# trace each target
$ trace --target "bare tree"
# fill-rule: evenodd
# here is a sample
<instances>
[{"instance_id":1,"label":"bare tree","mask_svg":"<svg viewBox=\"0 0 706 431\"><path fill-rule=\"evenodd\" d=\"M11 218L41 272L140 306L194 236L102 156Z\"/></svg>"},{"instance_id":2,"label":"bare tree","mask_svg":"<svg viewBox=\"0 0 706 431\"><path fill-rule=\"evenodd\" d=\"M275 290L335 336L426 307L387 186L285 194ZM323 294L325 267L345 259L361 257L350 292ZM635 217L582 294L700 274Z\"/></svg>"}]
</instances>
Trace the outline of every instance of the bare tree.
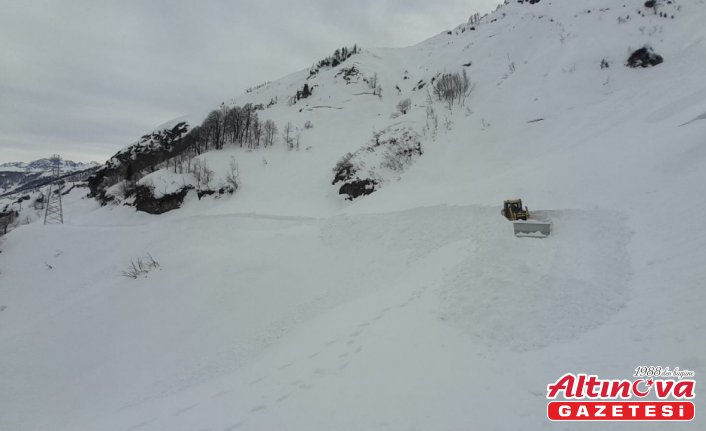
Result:
<instances>
[{"instance_id":1,"label":"bare tree","mask_svg":"<svg viewBox=\"0 0 706 431\"><path fill-rule=\"evenodd\" d=\"M465 107L465 102L467 98L473 91L475 87L475 83L471 83L469 79L465 69L461 73L461 80L459 88L461 95L461 105Z\"/></svg>"},{"instance_id":2,"label":"bare tree","mask_svg":"<svg viewBox=\"0 0 706 431\"><path fill-rule=\"evenodd\" d=\"M238 143L242 148L245 143L250 147L254 146L253 136L253 132L257 132L256 128L259 126L258 122L256 110L252 104L247 104L242 107L236 106L231 108L224 114L223 129L224 141L226 135L231 143Z\"/></svg>"},{"instance_id":3,"label":"bare tree","mask_svg":"<svg viewBox=\"0 0 706 431\"><path fill-rule=\"evenodd\" d=\"M294 149L293 148L293 140L291 136L293 129L291 122L288 122L284 128L284 132L285 144L288 150Z\"/></svg>"},{"instance_id":4,"label":"bare tree","mask_svg":"<svg viewBox=\"0 0 706 431\"><path fill-rule=\"evenodd\" d=\"M239 171L237 163L234 157L231 157L229 167L229 171L226 175L226 181L233 190L233 192L237 191L239 187Z\"/></svg>"},{"instance_id":5,"label":"bare tree","mask_svg":"<svg viewBox=\"0 0 706 431\"><path fill-rule=\"evenodd\" d=\"M224 143L223 122L223 107L222 109L211 111L202 124L203 135L206 140L208 146L209 142L217 150L222 148Z\"/></svg>"},{"instance_id":6,"label":"bare tree","mask_svg":"<svg viewBox=\"0 0 706 431\"><path fill-rule=\"evenodd\" d=\"M426 95L426 115L427 119L426 124L426 129L430 131L433 138L435 139L438 128L438 118L435 111L433 107L433 99L430 93L427 88Z\"/></svg>"},{"instance_id":7,"label":"bare tree","mask_svg":"<svg viewBox=\"0 0 706 431\"><path fill-rule=\"evenodd\" d=\"M372 77L369 79L368 83L370 88L374 90L378 85L378 77L377 73L374 73Z\"/></svg>"},{"instance_id":8,"label":"bare tree","mask_svg":"<svg viewBox=\"0 0 706 431\"><path fill-rule=\"evenodd\" d=\"M244 134L241 138L241 147L243 141L248 143L249 146L251 142L252 130L252 124L257 121L257 116L254 109L252 104L249 103L243 106L244 120L243 130Z\"/></svg>"},{"instance_id":9,"label":"bare tree","mask_svg":"<svg viewBox=\"0 0 706 431\"><path fill-rule=\"evenodd\" d=\"M195 179L198 186L201 182L201 178L202 172L201 167L201 163L200 159L196 159L191 166L191 172Z\"/></svg>"},{"instance_id":10,"label":"bare tree","mask_svg":"<svg viewBox=\"0 0 706 431\"><path fill-rule=\"evenodd\" d=\"M192 173L195 177L198 189L208 189L213 178L214 172L210 170L205 160L196 159L192 166Z\"/></svg>"},{"instance_id":11,"label":"bare tree","mask_svg":"<svg viewBox=\"0 0 706 431\"><path fill-rule=\"evenodd\" d=\"M277 127L274 121L268 119L264 123L263 128L264 138L265 144L264 142L265 147L273 145L277 132Z\"/></svg>"},{"instance_id":12,"label":"bare tree","mask_svg":"<svg viewBox=\"0 0 706 431\"><path fill-rule=\"evenodd\" d=\"M186 141L187 139L188 146L192 151L194 153L197 155L201 154L204 150L203 135L201 125L193 127L190 132L185 136Z\"/></svg>"},{"instance_id":13,"label":"bare tree","mask_svg":"<svg viewBox=\"0 0 706 431\"><path fill-rule=\"evenodd\" d=\"M382 97L382 89L379 83L379 81L377 73L374 73L372 77L368 80L368 84L374 95L379 95L377 96Z\"/></svg>"},{"instance_id":14,"label":"bare tree","mask_svg":"<svg viewBox=\"0 0 706 431\"><path fill-rule=\"evenodd\" d=\"M203 181L204 188L208 188L213 177L214 173L213 171L209 169L205 160L204 160L202 165L203 173L202 177Z\"/></svg>"},{"instance_id":15,"label":"bare tree","mask_svg":"<svg viewBox=\"0 0 706 431\"><path fill-rule=\"evenodd\" d=\"M231 137L230 140L234 143L238 142L242 148L245 133L245 129L247 122L247 118L250 114L247 112L248 104L244 107L234 106L229 112L227 120L228 130Z\"/></svg>"},{"instance_id":16,"label":"bare tree","mask_svg":"<svg viewBox=\"0 0 706 431\"><path fill-rule=\"evenodd\" d=\"M451 109L455 96L453 80L454 82L454 75L450 74L444 74L438 78L434 84L433 90L436 97L441 101L446 101L448 105L449 109Z\"/></svg>"},{"instance_id":17,"label":"bare tree","mask_svg":"<svg viewBox=\"0 0 706 431\"><path fill-rule=\"evenodd\" d=\"M249 136L248 145L249 148L257 148L259 147L262 134L262 124L258 118L257 113L254 113L253 117L251 121Z\"/></svg>"}]
</instances>

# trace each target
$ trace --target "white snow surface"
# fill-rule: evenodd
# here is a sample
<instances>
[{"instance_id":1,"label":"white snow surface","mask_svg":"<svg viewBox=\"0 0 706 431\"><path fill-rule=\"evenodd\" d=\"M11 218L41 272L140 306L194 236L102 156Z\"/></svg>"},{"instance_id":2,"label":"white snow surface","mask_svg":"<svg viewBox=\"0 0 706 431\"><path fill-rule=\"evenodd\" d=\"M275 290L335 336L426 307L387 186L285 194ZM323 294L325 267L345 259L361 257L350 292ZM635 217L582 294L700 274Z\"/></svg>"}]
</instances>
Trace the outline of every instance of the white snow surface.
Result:
<instances>
[{"instance_id":1,"label":"white snow surface","mask_svg":"<svg viewBox=\"0 0 706 431\"><path fill-rule=\"evenodd\" d=\"M706 244L704 184L706 169L706 122L696 120L706 112L706 34L704 1L679 2L663 7L674 19L655 16L638 1L510 3L484 18L475 30L445 32L408 49L370 49L309 80L315 95L289 107L285 100L306 82L308 71L299 72L235 99L234 103L266 103L276 95L278 103L258 115L299 128L301 151L286 151L280 142L272 149L248 151L232 145L200 156L215 173L214 186L223 181L232 156L238 163L242 187L233 195L198 197L191 191L181 209L155 217L121 205L100 206L77 188L64 197L65 225L24 224L0 240L0 430L486 430L597 429L594 423L552 424L546 418L546 385L567 372L586 372L606 378L630 378L638 365L679 367L697 372L696 419L679 429L705 429L706 398L699 386L706 371ZM349 203L338 196L331 169L344 154L368 145L373 134L396 124L413 129L422 138L424 154L403 172L388 176L379 191ZM426 92L411 90L421 78L427 82L439 72L459 72L470 61L467 73L476 86L465 107L432 104L439 123L435 131L427 116ZM511 224L499 215L503 199L517 197L552 221L552 234L544 239L514 237ZM628 54L647 42L666 60L656 67L636 70L623 66ZM354 63L366 77L378 73L384 97L367 94L364 82L347 84L335 73ZM159 193L192 181L188 176L159 171L148 176ZM151 255L160 265L135 279L123 276L131 262ZM413 100L410 113L393 119L396 103L407 96ZM675 429L674 423L646 423L640 429ZM620 424L602 423L600 429L626 429ZM604 57L611 67L598 67Z\"/></svg>"}]
</instances>

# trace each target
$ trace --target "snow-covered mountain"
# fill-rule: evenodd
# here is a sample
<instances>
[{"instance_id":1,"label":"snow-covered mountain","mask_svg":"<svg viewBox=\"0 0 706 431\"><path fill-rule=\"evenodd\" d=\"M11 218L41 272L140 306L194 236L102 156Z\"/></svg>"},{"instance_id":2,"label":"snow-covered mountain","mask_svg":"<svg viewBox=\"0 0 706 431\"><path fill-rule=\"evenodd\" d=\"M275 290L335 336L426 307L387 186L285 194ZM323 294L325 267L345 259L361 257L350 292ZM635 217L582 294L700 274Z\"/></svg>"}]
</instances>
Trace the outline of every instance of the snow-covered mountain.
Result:
<instances>
[{"instance_id":1,"label":"snow-covered mountain","mask_svg":"<svg viewBox=\"0 0 706 431\"><path fill-rule=\"evenodd\" d=\"M65 225L25 224L4 237L0 267L0 429L63 430L263 430L554 429L546 417L546 386L567 372L584 372L610 378L630 378L641 364L693 370L698 381L705 371L706 235L699 216L706 211L702 195L706 161L706 89L702 77L706 59L705 2L659 1L648 8L643 1L588 0L580 2L512 2L409 48L346 48L308 69L254 88L214 109L168 122L116 154L89 183L100 203L78 188L64 197ZM499 210L504 199L518 197L553 223L553 233L545 239L517 238ZM678 425L686 429L704 429L705 398L697 394L695 421ZM445 80L464 89L464 97L444 98ZM571 429L595 429L595 423L572 423ZM672 423L651 423L649 429L673 429ZM601 423L601 429L623 429L619 424ZM278 129L269 142L266 127Z\"/></svg>"}]
</instances>

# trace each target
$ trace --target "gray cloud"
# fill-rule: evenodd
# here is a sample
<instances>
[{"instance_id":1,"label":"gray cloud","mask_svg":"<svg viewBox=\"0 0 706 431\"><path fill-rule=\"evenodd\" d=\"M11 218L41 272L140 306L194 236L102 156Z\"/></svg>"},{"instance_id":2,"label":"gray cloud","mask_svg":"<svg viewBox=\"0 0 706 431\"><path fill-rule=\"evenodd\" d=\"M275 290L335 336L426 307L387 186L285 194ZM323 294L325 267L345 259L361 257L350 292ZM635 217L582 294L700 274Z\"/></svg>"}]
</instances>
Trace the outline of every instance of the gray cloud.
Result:
<instances>
[{"instance_id":1,"label":"gray cloud","mask_svg":"<svg viewBox=\"0 0 706 431\"><path fill-rule=\"evenodd\" d=\"M500 0L439 1L361 0L355 2L312 0L293 2L274 0L255 1L81 0L54 1L10 0L0 4L0 162L34 159L56 153L78 160L103 160L156 125L190 112L198 111L239 94L246 88L266 80L273 80L306 67L340 46L355 43L365 47L391 47L412 45L463 22L475 11L489 12Z\"/></svg>"}]
</instances>

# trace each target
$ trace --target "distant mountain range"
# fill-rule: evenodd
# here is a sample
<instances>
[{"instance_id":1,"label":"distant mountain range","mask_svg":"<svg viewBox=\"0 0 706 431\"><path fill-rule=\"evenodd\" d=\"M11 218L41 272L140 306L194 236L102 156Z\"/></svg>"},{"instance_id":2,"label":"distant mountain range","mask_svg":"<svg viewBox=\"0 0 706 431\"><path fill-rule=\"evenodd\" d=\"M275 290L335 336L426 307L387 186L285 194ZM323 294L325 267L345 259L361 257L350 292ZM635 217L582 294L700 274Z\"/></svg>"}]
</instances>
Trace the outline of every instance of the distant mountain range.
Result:
<instances>
[{"instance_id":1,"label":"distant mountain range","mask_svg":"<svg viewBox=\"0 0 706 431\"><path fill-rule=\"evenodd\" d=\"M46 171L51 169L52 165L52 161L48 158L43 158L28 162L9 162L0 164L0 172L37 171ZM85 163L83 162L75 162L71 160L62 160L62 166L61 164L62 171L72 171L88 169L99 166L98 162L93 161Z\"/></svg>"},{"instance_id":2,"label":"distant mountain range","mask_svg":"<svg viewBox=\"0 0 706 431\"><path fill-rule=\"evenodd\" d=\"M0 164L0 195L17 192L44 185L51 178L52 161L47 158L40 159L28 162L9 162ZM94 171L100 164L96 162L75 162L71 160L61 160L61 167L62 174L66 174L86 172L87 175Z\"/></svg>"}]
</instances>

